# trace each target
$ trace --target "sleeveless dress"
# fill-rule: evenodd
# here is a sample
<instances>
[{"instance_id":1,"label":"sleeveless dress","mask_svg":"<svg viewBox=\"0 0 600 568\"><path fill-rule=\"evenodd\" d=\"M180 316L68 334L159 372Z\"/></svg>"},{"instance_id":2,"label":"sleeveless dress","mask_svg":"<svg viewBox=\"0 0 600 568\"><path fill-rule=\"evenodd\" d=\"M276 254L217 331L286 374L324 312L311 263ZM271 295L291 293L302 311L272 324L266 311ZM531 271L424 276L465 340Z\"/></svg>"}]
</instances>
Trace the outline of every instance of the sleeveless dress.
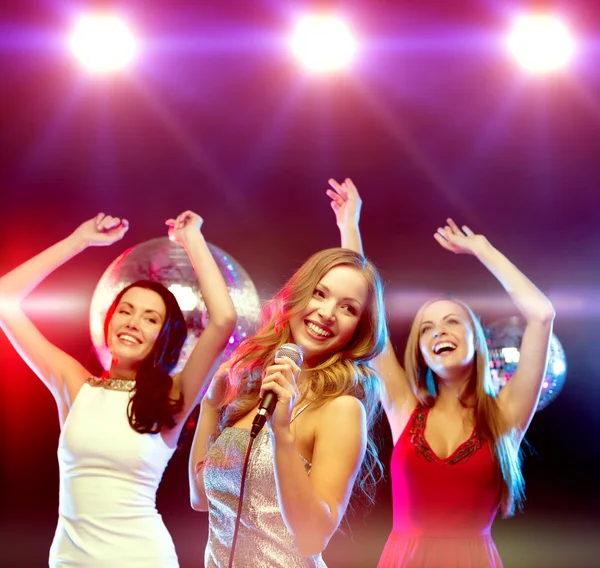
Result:
<instances>
[{"instance_id":1,"label":"sleeveless dress","mask_svg":"<svg viewBox=\"0 0 600 568\"><path fill-rule=\"evenodd\" d=\"M378 564L379 568L500 568L502 564L489 530L500 505L501 474L493 458L489 443L480 439L476 431L446 459L440 459L431 449L424 436L425 427L429 409L418 405L393 450L391 461L393 508L393 528Z\"/></svg>"},{"instance_id":2,"label":"sleeveless dress","mask_svg":"<svg viewBox=\"0 0 600 568\"><path fill-rule=\"evenodd\" d=\"M274 472L274 456L269 432L264 429L259 432L253 444L245 483L244 500L233 564L234 568L327 568L320 554L310 557L303 557L299 552L292 537L283 520L278 501ZM208 501L209 523L209 532L204 562L205 568L227 568L228 564L239 500L243 462L250 435L250 429L230 427L224 429L207 453L203 468L205 490ZM311 464L302 458L309 474ZM292 420L300 414L308 405L304 405L295 415Z\"/></svg>"},{"instance_id":3,"label":"sleeveless dress","mask_svg":"<svg viewBox=\"0 0 600 568\"><path fill-rule=\"evenodd\" d=\"M127 407L134 381L90 378L82 387L73 404L60 434L58 450L60 477L59 520L50 552L49 564L51 568L177 568L178 562L172 539L155 507L155 495L164 470L174 451L164 441L160 434L140 434L132 429L127 419Z\"/></svg>"}]
</instances>

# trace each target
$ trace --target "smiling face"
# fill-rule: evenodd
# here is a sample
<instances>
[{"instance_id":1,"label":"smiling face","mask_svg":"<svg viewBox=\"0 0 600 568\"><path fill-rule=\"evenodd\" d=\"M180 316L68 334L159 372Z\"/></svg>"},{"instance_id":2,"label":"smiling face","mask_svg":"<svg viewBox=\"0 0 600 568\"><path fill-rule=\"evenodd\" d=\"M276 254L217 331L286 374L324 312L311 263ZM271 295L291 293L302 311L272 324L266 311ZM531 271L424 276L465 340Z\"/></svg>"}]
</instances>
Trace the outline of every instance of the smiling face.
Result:
<instances>
[{"instance_id":1,"label":"smiling face","mask_svg":"<svg viewBox=\"0 0 600 568\"><path fill-rule=\"evenodd\" d=\"M470 371L474 362L475 350L475 335L468 312L460 304L447 300L440 300L432 303L424 309L419 327L419 348L426 365L439 377L449 379L453 378L458 374L464 376L465 371Z\"/></svg>"},{"instance_id":2,"label":"smiling face","mask_svg":"<svg viewBox=\"0 0 600 568\"><path fill-rule=\"evenodd\" d=\"M303 349L305 364L310 367L316 366L334 353L344 348L353 337L368 300L368 284L360 270L354 267L342 265L330 269L317 284L307 305L297 314L290 319L289 324L293 340Z\"/></svg>"},{"instance_id":3,"label":"smiling face","mask_svg":"<svg viewBox=\"0 0 600 568\"><path fill-rule=\"evenodd\" d=\"M134 287L126 291L121 298L109 323L107 338L107 343L112 355L113 360L118 366L135 369L146 359L151 352L159 335L166 317L166 309L164 301L158 293L150 289Z\"/></svg>"}]
</instances>

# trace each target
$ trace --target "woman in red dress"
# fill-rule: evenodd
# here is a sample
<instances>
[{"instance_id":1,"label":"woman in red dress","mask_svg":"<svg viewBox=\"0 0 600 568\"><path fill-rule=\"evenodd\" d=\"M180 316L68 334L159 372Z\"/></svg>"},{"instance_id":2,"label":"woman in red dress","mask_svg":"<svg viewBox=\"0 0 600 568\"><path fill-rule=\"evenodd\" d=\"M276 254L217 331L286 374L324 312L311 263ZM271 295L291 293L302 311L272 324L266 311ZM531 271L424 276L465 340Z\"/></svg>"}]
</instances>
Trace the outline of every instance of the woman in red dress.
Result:
<instances>
[{"instance_id":1,"label":"woman in red dress","mask_svg":"<svg viewBox=\"0 0 600 568\"><path fill-rule=\"evenodd\" d=\"M391 462L393 506L393 527L379 562L380 568L500 568L502 564L489 530L498 510L505 518L522 504L524 489L519 453L519 447L536 408L544 375L554 315L553 306L543 293L483 236L475 234L466 226L460 228L449 218L446 225L438 229L433 238L444 248L454 253L473 255L497 278L525 319L526 325L521 343L518 367L511 379L496 396L492 386L487 345L481 324L468 306L457 300L440 299L429 301L419 309L411 328L405 352L405 369L400 365L389 342L385 352L374 362L383 382L382 403L391 428L394 446ZM341 234L343 246L362 253L359 223L361 200L353 183L348 178L341 184L330 179L331 190L327 191Z\"/></svg>"}]
</instances>

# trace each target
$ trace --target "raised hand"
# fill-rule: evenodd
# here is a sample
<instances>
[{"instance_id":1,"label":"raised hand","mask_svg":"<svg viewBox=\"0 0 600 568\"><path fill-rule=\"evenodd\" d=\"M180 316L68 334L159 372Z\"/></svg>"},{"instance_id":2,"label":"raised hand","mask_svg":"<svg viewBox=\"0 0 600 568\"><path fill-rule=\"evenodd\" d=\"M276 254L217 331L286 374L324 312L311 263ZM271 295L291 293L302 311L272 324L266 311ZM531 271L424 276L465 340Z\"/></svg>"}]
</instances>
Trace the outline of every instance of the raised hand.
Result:
<instances>
[{"instance_id":1,"label":"raised hand","mask_svg":"<svg viewBox=\"0 0 600 568\"><path fill-rule=\"evenodd\" d=\"M108 246L122 239L129 227L128 220L99 213L96 217L83 223L74 231L73 235L78 239L82 240L88 246Z\"/></svg>"},{"instance_id":2,"label":"raised hand","mask_svg":"<svg viewBox=\"0 0 600 568\"><path fill-rule=\"evenodd\" d=\"M328 182L332 189L328 189L326 193L331 200L330 204L335 214L338 227L344 227L349 225L358 226L362 204L362 201L356 187L350 178L346 178L342 184L333 179L329 179Z\"/></svg>"},{"instance_id":3,"label":"raised hand","mask_svg":"<svg viewBox=\"0 0 600 568\"><path fill-rule=\"evenodd\" d=\"M189 238L198 234L203 224L203 219L197 214L189 210L180 214L174 219L168 219L165 223L169 228L168 235L171 240L180 244L185 245Z\"/></svg>"},{"instance_id":4,"label":"raised hand","mask_svg":"<svg viewBox=\"0 0 600 568\"><path fill-rule=\"evenodd\" d=\"M267 368L261 386L261 397L268 391L272 391L277 397L277 404L273 413L268 423L271 430L273 431L289 429L292 412L296 401L299 395L299 391L296 383L301 370L292 360L286 357L275 358L275 363Z\"/></svg>"},{"instance_id":5,"label":"raised hand","mask_svg":"<svg viewBox=\"0 0 600 568\"><path fill-rule=\"evenodd\" d=\"M476 255L489 243L483 235L477 235L464 224L460 229L453 220L448 218L446 227L439 227L434 235L435 240L444 248L456 254L469 254Z\"/></svg>"}]
</instances>

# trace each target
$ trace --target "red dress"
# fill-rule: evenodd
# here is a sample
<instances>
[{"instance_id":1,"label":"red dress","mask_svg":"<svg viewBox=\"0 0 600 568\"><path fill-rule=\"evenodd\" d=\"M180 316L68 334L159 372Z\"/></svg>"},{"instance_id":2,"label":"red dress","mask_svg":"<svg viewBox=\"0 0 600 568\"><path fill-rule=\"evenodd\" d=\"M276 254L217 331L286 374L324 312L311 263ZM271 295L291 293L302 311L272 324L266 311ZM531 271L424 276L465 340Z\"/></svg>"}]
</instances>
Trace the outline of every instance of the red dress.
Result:
<instances>
[{"instance_id":1,"label":"red dress","mask_svg":"<svg viewBox=\"0 0 600 568\"><path fill-rule=\"evenodd\" d=\"M476 431L446 459L440 459L431 449L424 436L425 426L429 409L418 405L394 448L391 460L391 469L393 504L393 528L378 564L378 568L502 568L502 563L490 534L490 527L499 507L500 498L501 474L494 460L488 443L479 438Z\"/></svg>"}]
</instances>

